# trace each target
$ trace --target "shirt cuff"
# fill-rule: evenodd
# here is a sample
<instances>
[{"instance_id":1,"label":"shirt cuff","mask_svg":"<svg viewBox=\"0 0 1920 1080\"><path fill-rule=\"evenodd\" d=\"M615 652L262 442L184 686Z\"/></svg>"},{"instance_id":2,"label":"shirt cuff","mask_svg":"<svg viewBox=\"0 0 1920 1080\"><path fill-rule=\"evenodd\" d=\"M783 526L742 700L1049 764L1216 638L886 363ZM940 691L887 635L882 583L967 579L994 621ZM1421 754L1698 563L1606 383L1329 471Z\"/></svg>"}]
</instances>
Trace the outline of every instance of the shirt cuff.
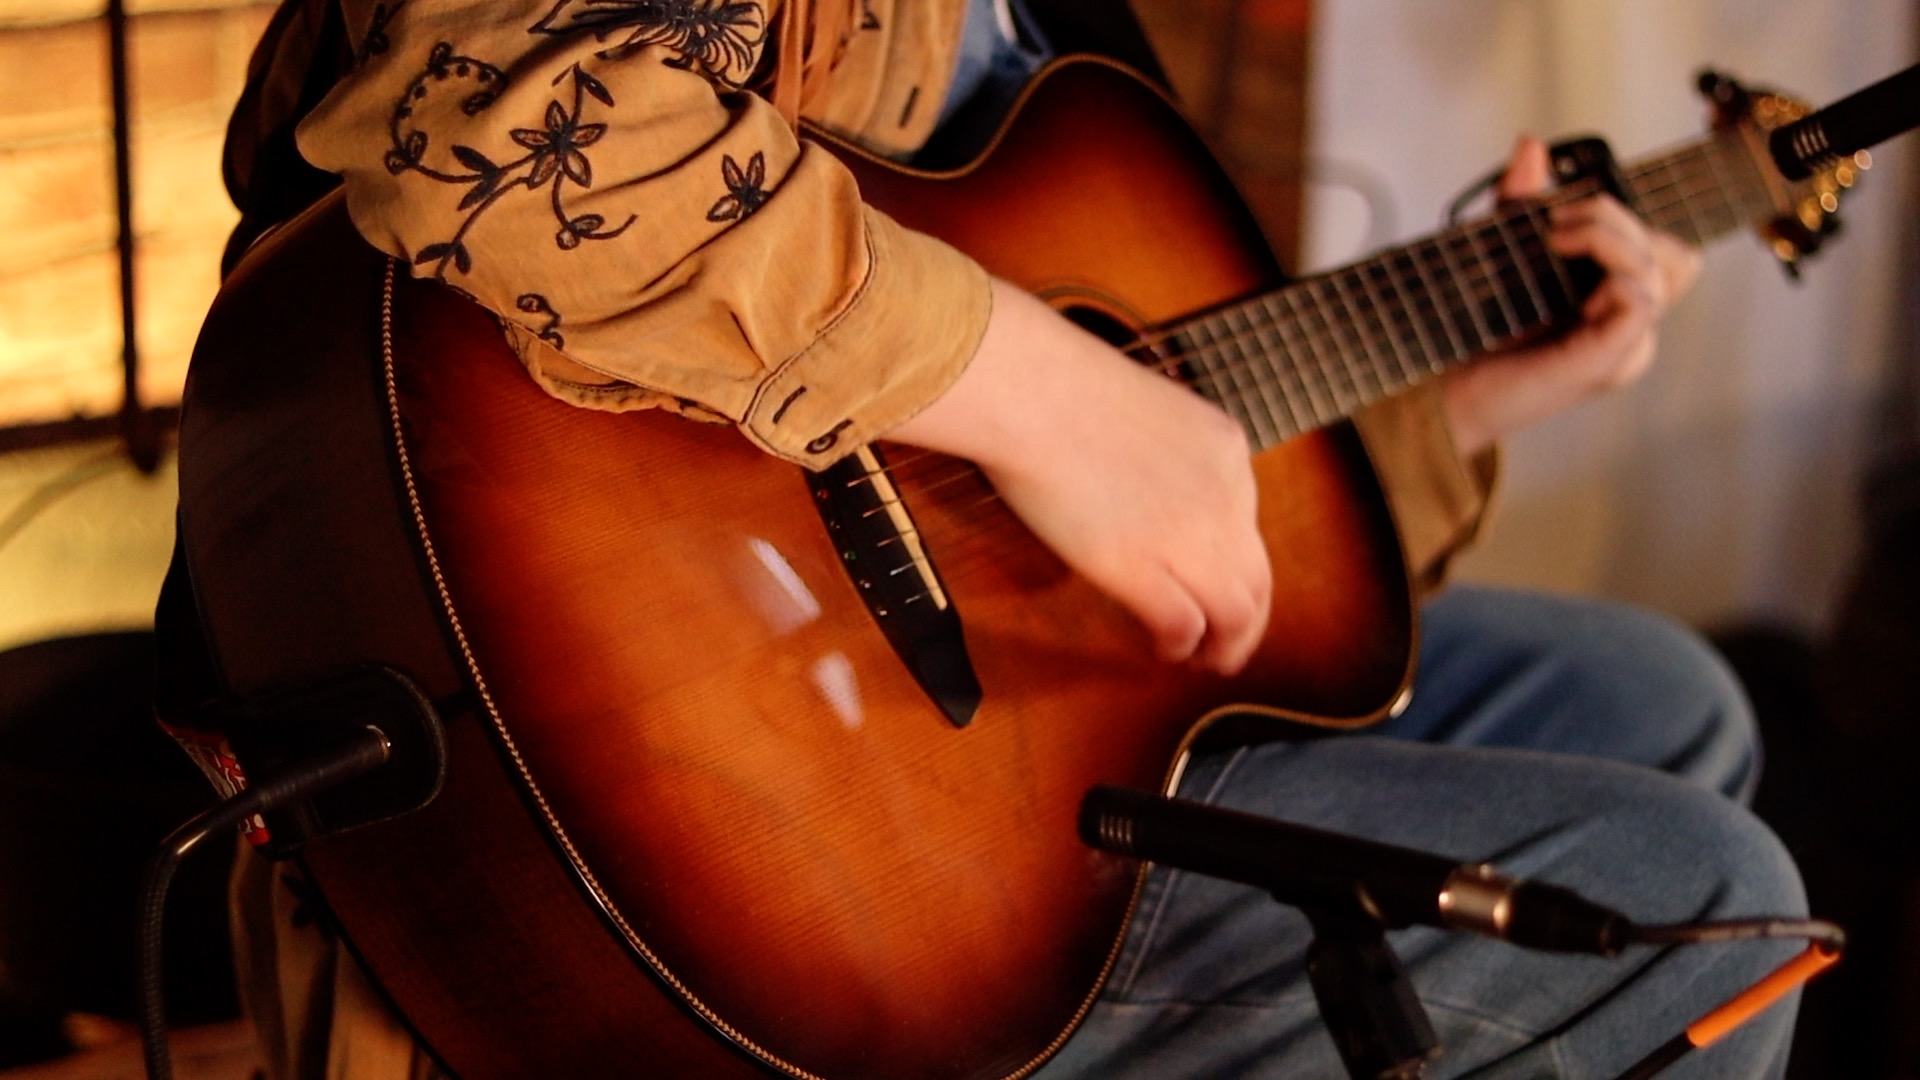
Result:
<instances>
[{"instance_id":1,"label":"shirt cuff","mask_svg":"<svg viewBox=\"0 0 1920 1080\"><path fill-rule=\"evenodd\" d=\"M992 310L989 277L977 263L941 241L906 229L872 207L863 207L869 270L850 303L802 350L781 362L759 386L739 427L748 438L770 454L818 470L910 419L946 391L966 368L982 339Z\"/></svg>"},{"instance_id":2,"label":"shirt cuff","mask_svg":"<svg viewBox=\"0 0 1920 1080\"><path fill-rule=\"evenodd\" d=\"M1353 418L1384 489L1402 541L1411 580L1424 596L1440 589L1452 559L1480 536L1491 513L1500 470L1500 454L1497 447L1464 459L1456 447L1436 384L1428 383L1367 408Z\"/></svg>"}]
</instances>

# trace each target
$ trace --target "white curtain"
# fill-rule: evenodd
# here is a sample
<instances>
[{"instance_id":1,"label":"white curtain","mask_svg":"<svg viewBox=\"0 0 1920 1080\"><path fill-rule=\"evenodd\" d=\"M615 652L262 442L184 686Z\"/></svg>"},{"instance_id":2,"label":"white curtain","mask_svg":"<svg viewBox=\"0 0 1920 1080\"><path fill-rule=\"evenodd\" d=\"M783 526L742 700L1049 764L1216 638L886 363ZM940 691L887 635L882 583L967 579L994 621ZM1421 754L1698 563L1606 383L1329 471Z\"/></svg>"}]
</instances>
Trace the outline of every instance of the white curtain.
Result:
<instances>
[{"instance_id":1,"label":"white curtain","mask_svg":"<svg viewBox=\"0 0 1920 1080\"><path fill-rule=\"evenodd\" d=\"M1494 528L1461 568L1468 579L1612 596L1654 606L1701 625L1759 618L1818 628L1835 604L1859 540L1858 484L1886 447L1881 422L1897 356L1913 344L1897 340L1896 300L1910 226L1920 132L1875 151L1875 165L1843 208L1845 231L1791 283L1751 235L1710 247L1699 286L1664 324L1660 363L1637 387L1566 414L1511 440ZM1308 189L1305 270L1323 269L1431 231L1454 193L1503 159L1515 134L1601 134L1627 163L1702 134L1706 113L1693 81L1704 66L1823 105L1917 61L1916 4L1908 0L1379 0L1317 0L1308 152L1316 182Z\"/></svg>"}]
</instances>

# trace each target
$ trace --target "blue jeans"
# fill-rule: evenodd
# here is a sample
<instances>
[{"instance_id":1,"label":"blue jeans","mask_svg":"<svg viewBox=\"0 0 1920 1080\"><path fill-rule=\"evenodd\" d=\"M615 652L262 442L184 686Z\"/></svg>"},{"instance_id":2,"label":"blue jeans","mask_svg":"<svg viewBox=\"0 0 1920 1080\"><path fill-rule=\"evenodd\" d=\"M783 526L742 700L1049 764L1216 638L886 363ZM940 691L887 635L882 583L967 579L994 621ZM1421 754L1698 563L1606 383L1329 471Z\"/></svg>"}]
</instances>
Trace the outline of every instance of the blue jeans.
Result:
<instances>
[{"instance_id":1,"label":"blue jeans","mask_svg":"<svg viewBox=\"0 0 1920 1080\"><path fill-rule=\"evenodd\" d=\"M1504 872L1564 885L1645 923L1805 911L1798 871L1770 832L1741 805L1756 780L1757 748L1749 707L1724 664L1694 634L1653 615L1613 604L1457 587L1427 608L1416 696L1404 715L1361 734L1249 748L1193 761L1181 785L1182 796L1466 859L1490 859ZM1322 1024L1302 963L1311 934L1303 917L1251 888L1155 867L1110 982L1080 1031L1038 1078L1339 1078L1347 1075ZM1611 1078L1798 950L1787 942L1630 949L1614 959L1536 953L1486 939L1416 927L1389 935L1445 1046L1433 1077ZM1797 1002L1782 1003L1708 1049L1689 1054L1665 1076L1754 1079L1784 1071Z\"/></svg>"}]
</instances>

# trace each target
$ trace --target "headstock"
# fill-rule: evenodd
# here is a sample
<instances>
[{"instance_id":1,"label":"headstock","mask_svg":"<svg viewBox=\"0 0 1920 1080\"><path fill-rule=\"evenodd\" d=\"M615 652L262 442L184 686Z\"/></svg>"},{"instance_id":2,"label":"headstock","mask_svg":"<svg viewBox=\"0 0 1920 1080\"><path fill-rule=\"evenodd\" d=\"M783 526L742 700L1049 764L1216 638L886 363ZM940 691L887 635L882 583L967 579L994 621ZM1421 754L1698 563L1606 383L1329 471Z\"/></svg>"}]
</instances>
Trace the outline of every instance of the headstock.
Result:
<instances>
[{"instance_id":1,"label":"headstock","mask_svg":"<svg viewBox=\"0 0 1920 1080\"><path fill-rule=\"evenodd\" d=\"M1842 193L1853 186L1872 163L1871 155L1864 150L1830 163L1802 181L1789 181L1776 167L1768 147L1768 134L1813 112L1811 105L1772 91L1746 87L1722 73L1704 71L1699 78L1699 88L1713 105L1715 130L1738 137L1752 158L1771 205L1771 214L1756 222L1757 230L1790 275L1798 278L1800 259L1817 251L1824 241L1839 230L1838 212Z\"/></svg>"}]
</instances>

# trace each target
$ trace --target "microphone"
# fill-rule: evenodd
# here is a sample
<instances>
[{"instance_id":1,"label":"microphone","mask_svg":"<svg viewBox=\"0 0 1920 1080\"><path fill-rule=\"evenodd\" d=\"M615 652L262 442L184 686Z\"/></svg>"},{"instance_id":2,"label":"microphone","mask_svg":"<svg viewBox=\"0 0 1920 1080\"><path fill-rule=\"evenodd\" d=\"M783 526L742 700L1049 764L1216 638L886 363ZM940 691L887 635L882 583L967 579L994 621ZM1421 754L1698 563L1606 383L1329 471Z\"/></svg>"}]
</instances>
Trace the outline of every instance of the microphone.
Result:
<instances>
[{"instance_id":1,"label":"microphone","mask_svg":"<svg viewBox=\"0 0 1920 1080\"><path fill-rule=\"evenodd\" d=\"M1916 65L1859 91L1827 107L1771 132L1768 146L1778 169L1789 180L1803 180L1822 167L1920 125L1920 65Z\"/></svg>"},{"instance_id":2,"label":"microphone","mask_svg":"<svg viewBox=\"0 0 1920 1080\"><path fill-rule=\"evenodd\" d=\"M1461 862L1422 852L1188 801L1123 788L1096 786L1084 797L1079 816L1080 838L1096 849L1251 885L1268 891L1280 902L1305 909L1353 902L1388 929L1418 924L1470 932L1541 950L1613 956L1626 944L1633 925L1624 916L1562 888L1507 877L1486 864Z\"/></svg>"}]
</instances>

